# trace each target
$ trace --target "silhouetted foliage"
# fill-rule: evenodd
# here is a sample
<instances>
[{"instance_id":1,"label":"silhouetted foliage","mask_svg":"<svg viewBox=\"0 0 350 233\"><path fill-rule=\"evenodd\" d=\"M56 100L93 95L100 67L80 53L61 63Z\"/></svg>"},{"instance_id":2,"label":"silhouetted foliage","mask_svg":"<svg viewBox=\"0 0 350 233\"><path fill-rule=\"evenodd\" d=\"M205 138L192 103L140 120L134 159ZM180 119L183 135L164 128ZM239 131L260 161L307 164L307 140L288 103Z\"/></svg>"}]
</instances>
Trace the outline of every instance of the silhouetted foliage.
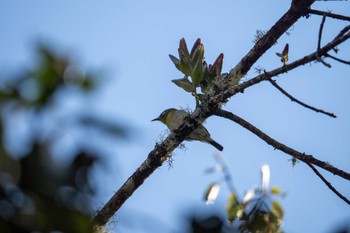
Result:
<instances>
[{"instance_id":1,"label":"silhouetted foliage","mask_svg":"<svg viewBox=\"0 0 350 233\"><path fill-rule=\"evenodd\" d=\"M102 159L100 155L90 149L80 146L71 156L68 162L62 164L55 162L52 146L60 137L53 132L50 138L43 136L44 126L40 125L42 117L56 107L58 93L70 86L76 86L75 91L92 91L96 86L96 78L82 73L67 57L58 56L46 46L38 45L39 62L35 69L23 72L17 77L10 77L11 79L1 80L0 91L0 107L1 111L0 128L0 232L51 232L55 231L84 233L93 232L92 211L91 201L96 189L90 180L89 175L93 167ZM126 129L110 120L102 118L97 115L78 115L68 114L62 121L74 123L68 124L60 124L61 122L54 122L59 129L63 125L68 128L75 124L81 128L94 128L106 134L121 138L126 136ZM17 130L16 125L7 125L8 118L13 118L17 114L27 114L31 116L28 128L35 129L29 136L28 143L24 143L22 139L15 142L16 148L23 148L24 154L17 154L9 149L5 139L8 132ZM58 153L69 153L63 148ZM15 136L21 132L14 132Z\"/></svg>"}]
</instances>

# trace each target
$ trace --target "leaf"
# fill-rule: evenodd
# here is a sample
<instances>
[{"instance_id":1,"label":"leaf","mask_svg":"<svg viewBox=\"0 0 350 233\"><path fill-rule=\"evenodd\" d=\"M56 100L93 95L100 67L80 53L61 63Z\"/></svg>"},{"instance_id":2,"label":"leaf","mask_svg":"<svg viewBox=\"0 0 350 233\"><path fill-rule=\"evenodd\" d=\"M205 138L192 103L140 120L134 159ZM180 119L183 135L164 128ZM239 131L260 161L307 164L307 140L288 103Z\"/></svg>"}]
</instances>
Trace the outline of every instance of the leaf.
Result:
<instances>
[{"instance_id":1,"label":"leaf","mask_svg":"<svg viewBox=\"0 0 350 233\"><path fill-rule=\"evenodd\" d=\"M196 66L194 65L197 64L200 60L202 64L203 63L204 53L204 46L201 44L199 44L195 50L193 56L191 56L191 63L192 67Z\"/></svg>"},{"instance_id":2,"label":"leaf","mask_svg":"<svg viewBox=\"0 0 350 233\"><path fill-rule=\"evenodd\" d=\"M170 53L169 56L171 60L174 64L177 69L179 69L180 61L179 59L172 55Z\"/></svg>"},{"instance_id":3,"label":"leaf","mask_svg":"<svg viewBox=\"0 0 350 233\"><path fill-rule=\"evenodd\" d=\"M289 57L288 59L289 48L289 44L287 43L284 48L282 52L283 53L276 53L277 56L281 57L281 62L285 65L288 61Z\"/></svg>"},{"instance_id":4,"label":"leaf","mask_svg":"<svg viewBox=\"0 0 350 233\"><path fill-rule=\"evenodd\" d=\"M262 164L261 171L261 188L263 192L267 191L268 187L269 187L270 177L270 168L268 164L264 164L263 166Z\"/></svg>"},{"instance_id":5,"label":"leaf","mask_svg":"<svg viewBox=\"0 0 350 233\"><path fill-rule=\"evenodd\" d=\"M192 83L188 80L187 76L183 77L185 78L171 80L172 82L186 91L191 93L195 91L195 89Z\"/></svg>"},{"instance_id":6,"label":"leaf","mask_svg":"<svg viewBox=\"0 0 350 233\"><path fill-rule=\"evenodd\" d=\"M194 67L193 71L191 75L193 85L196 87L198 87L203 78L203 62L201 58L199 58L195 66Z\"/></svg>"},{"instance_id":7,"label":"leaf","mask_svg":"<svg viewBox=\"0 0 350 233\"><path fill-rule=\"evenodd\" d=\"M281 193L279 187L275 187L277 186L273 187L272 187L270 191L271 194L278 195Z\"/></svg>"},{"instance_id":8,"label":"leaf","mask_svg":"<svg viewBox=\"0 0 350 233\"><path fill-rule=\"evenodd\" d=\"M235 193L231 193L231 195L229 197L229 202L227 208L228 221L231 222L233 222L237 217L237 213L241 210L241 206L237 199L236 195Z\"/></svg>"},{"instance_id":9,"label":"leaf","mask_svg":"<svg viewBox=\"0 0 350 233\"><path fill-rule=\"evenodd\" d=\"M189 56L186 56L183 51L179 48L178 50L180 59L179 68L179 70L185 74L185 75L190 76L192 71L191 65L190 61Z\"/></svg>"},{"instance_id":10,"label":"leaf","mask_svg":"<svg viewBox=\"0 0 350 233\"><path fill-rule=\"evenodd\" d=\"M211 68L211 73L214 74L216 75L214 76L219 76L221 73L223 61L224 55L222 52L217 58Z\"/></svg>"},{"instance_id":11,"label":"leaf","mask_svg":"<svg viewBox=\"0 0 350 233\"><path fill-rule=\"evenodd\" d=\"M249 189L245 194L243 198L243 203L248 203L250 201L255 197L256 191L255 189Z\"/></svg>"},{"instance_id":12,"label":"leaf","mask_svg":"<svg viewBox=\"0 0 350 233\"><path fill-rule=\"evenodd\" d=\"M220 185L218 183L214 183L210 185L206 192L205 197L206 202L207 206L209 204L213 204L217 197L219 193L220 189Z\"/></svg>"},{"instance_id":13,"label":"leaf","mask_svg":"<svg viewBox=\"0 0 350 233\"><path fill-rule=\"evenodd\" d=\"M190 58L186 42L184 38L183 37L180 41L180 43L179 48L189 61L190 59Z\"/></svg>"},{"instance_id":14,"label":"leaf","mask_svg":"<svg viewBox=\"0 0 350 233\"><path fill-rule=\"evenodd\" d=\"M192 48L190 53L190 57L193 58L194 51L197 49L198 45L202 44L201 43L201 39L199 37L195 42Z\"/></svg>"},{"instance_id":15,"label":"leaf","mask_svg":"<svg viewBox=\"0 0 350 233\"><path fill-rule=\"evenodd\" d=\"M272 212L280 219L282 219L284 215L284 212L282 207L278 202L274 201L272 203Z\"/></svg>"}]
</instances>

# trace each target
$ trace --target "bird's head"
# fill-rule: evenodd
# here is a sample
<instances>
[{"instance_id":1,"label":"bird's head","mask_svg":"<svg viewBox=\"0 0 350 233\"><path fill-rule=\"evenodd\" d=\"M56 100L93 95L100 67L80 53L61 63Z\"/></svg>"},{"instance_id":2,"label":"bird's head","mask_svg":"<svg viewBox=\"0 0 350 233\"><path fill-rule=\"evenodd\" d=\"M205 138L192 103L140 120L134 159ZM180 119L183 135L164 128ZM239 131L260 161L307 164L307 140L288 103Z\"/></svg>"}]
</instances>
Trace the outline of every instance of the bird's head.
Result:
<instances>
[{"instance_id":1,"label":"bird's head","mask_svg":"<svg viewBox=\"0 0 350 233\"><path fill-rule=\"evenodd\" d=\"M168 125L169 115L175 112L176 111L178 110L174 108L170 108L165 110L159 115L160 116L156 118L151 121L160 121L166 125Z\"/></svg>"}]
</instances>

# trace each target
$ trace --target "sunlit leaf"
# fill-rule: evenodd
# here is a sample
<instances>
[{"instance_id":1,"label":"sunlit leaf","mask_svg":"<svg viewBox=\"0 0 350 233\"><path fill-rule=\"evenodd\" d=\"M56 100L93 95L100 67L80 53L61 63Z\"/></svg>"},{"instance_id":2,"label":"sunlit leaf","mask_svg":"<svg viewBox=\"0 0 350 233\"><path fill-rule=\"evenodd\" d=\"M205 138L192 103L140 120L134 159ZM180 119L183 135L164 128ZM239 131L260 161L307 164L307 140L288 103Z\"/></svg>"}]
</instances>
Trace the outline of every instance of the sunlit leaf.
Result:
<instances>
[{"instance_id":1,"label":"sunlit leaf","mask_svg":"<svg viewBox=\"0 0 350 233\"><path fill-rule=\"evenodd\" d=\"M193 56L191 58L191 64L193 68L197 63L203 64L204 52L204 46L201 44L199 44L195 50Z\"/></svg>"},{"instance_id":2,"label":"sunlit leaf","mask_svg":"<svg viewBox=\"0 0 350 233\"><path fill-rule=\"evenodd\" d=\"M203 66L202 62L203 63L201 59L199 59L196 64L191 75L193 85L196 87L198 87L203 78Z\"/></svg>"},{"instance_id":3,"label":"sunlit leaf","mask_svg":"<svg viewBox=\"0 0 350 233\"><path fill-rule=\"evenodd\" d=\"M279 195L281 193L279 187L275 187L277 186L273 187L272 187L270 191L272 193L270 194Z\"/></svg>"},{"instance_id":4,"label":"sunlit leaf","mask_svg":"<svg viewBox=\"0 0 350 233\"><path fill-rule=\"evenodd\" d=\"M190 55L191 59L193 59L194 52L201 43L201 39L199 37L195 42L191 50Z\"/></svg>"},{"instance_id":5,"label":"sunlit leaf","mask_svg":"<svg viewBox=\"0 0 350 233\"><path fill-rule=\"evenodd\" d=\"M206 202L207 206L209 204L213 204L217 197L219 193L220 189L220 185L218 183L214 183L210 185L206 192L205 197Z\"/></svg>"},{"instance_id":6,"label":"sunlit leaf","mask_svg":"<svg viewBox=\"0 0 350 233\"><path fill-rule=\"evenodd\" d=\"M254 189L249 189L245 194L243 198L243 203L246 203L252 200L255 196L256 190Z\"/></svg>"},{"instance_id":7,"label":"sunlit leaf","mask_svg":"<svg viewBox=\"0 0 350 233\"><path fill-rule=\"evenodd\" d=\"M265 164L263 166L262 164L261 171L261 187L262 191L267 191L268 187L269 187L270 177L270 170L269 165Z\"/></svg>"},{"instance_id":8,"label":"sunlit leaf","mask_svg":"<svg viewBox=\"0 0 350 233\"><path fill-rule=\"evenodd\" d=\"M281 58L281 62L285 65L288 61L289 57L288 58L289 48L289 44L287 43L284 48L282 52L283 53L277 53L275 54Z\"/></svg>"},{"instance_id":9,"label":"sunlit leaf","mask_svg":"<svg viewBox=\"0 0 350 233\"><path fill-rule=\"evenodd\" d=\"M275 215L280 219L282 219L284 215L284 212L282 207L278 202L274 201L272 203L272 210Z\"/></svg>"},{"instance_id":10,"label":"sunlit leaf","mask_svg":"<svg viewBox=\"0 0 350 233\"><path fill-rule=\"evenodd\" d=\"M232 193L231 194L229 197L229 201L228 205L226 209L227 209L228 220L229 222L233 222L237 217L237 213L240 211L241 207L239 202L236 196L236 194Z\"/></svg>"}]
</instances>

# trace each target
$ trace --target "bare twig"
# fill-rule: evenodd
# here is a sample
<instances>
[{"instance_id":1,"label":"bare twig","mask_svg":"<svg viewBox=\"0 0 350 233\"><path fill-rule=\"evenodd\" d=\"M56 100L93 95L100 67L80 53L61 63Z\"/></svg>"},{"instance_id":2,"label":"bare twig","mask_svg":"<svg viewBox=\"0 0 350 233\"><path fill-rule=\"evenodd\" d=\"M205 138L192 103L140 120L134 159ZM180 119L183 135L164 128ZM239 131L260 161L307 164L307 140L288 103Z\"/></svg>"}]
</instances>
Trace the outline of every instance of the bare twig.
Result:
<instances>
[{"instance_id":1,"label":"bare twig","mask_svg":"<svg viewBox=\"0 0 350 233\"><path fill-rule=\"evenodd\" d=\"M291 95L276 83L276 81L271 79L268 79L269 82L277 89L286 96L292 101L297 103L304 107L312 110L318 113L322 113L331 117L336 118L336 115L332 113L327 112L321 109L316 108L312 106L306 104L300 101Z\"/></svg>"},{"instance_id":2,"label":"bare twig","mask_svg":"<svg viewBox=\"0 0 350 233\"><path fill-rule=\"evenodd\" d=\"M331 65L330 64L325 62L320 56L319 53L321 49L321 41L323 29L326 18L326 15L324 15L321 22L318 36L317 53L317 60L321 62L324 65L329 68L331 68Z\"/></svg>"},{"instance_id":3,"label":"bare twig","mask_svg":"<svg viewBox=\"0 0 350 233\"><path fill-rule=\"evenodd\" d=\"M231 120L245 128L260 138L268 144L281 151L289 155L306 163L309 163L317 166L323 169L350 181L350 174L344 171L333 166L327 162L322 161L310 155L305 154L295 150L283 144L272 138L262 131L245 120L234 114L230 112L221 109L217 109L213 114Z\"/></svg>"},{"instance_id":4,"label":"bare twig","mask_svg":"<svg viewBox=\"0 0 350 233\"><path fill-rule=\"evenodd\" d=\"M347 61L336 57L329 54L326 55L326 56L331 58L341 63L348 65L350 65L350 61Z\"/></svg>"},{"instance_id":5,"label":"bare twig","mask_svg":"<svg viewBox=\"0 0 350 233\"><path fill-rule=\"evenodd\" d=\"M321 48L321 41L323 29L326 18L326 15L323 15L322 20L320 26L318 37L318 41L317 50L318 52Z\"/></svg>"},{"instance_id":6,"label":"bare twig","mask_svg":"<svg viewBox=\"0 0 350 233\"><path fill-rule=\"evenodd\" d=\"M336 14L334 14L330 12L321 11L317 10L309 9L308 13L311 14L313 14L322 16L326 15L325 16L332 18L346 21L350 21L350 17L342 15Z\"/></svg>"},{"instance_id":7,"label":"bare twig","mask_svg":"<svg viewBox=\"0 0 350 233\"><path fill-rule=\"evenodd\" d=\"M308 163L306 163L313 171L325 184L329 189L333 192L341 199L349 205L350 205L350 201L338 191L332 186L330 182L325 179L322 175L312 164Z\"/></svg>"}]
</instances>

